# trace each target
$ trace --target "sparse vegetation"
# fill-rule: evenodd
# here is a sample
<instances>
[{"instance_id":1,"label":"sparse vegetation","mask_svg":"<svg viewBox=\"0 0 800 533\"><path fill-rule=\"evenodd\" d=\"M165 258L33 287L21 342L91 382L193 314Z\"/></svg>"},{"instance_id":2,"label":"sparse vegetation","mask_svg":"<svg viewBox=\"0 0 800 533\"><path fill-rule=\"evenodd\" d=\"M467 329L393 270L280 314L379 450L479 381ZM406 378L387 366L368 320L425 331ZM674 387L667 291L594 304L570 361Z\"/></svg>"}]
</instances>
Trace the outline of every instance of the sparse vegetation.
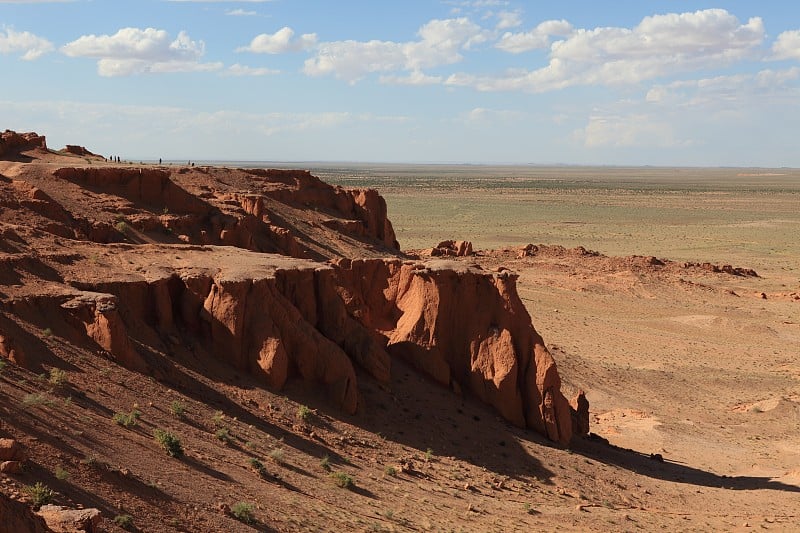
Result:
<instances>
[{"instance_id":1,"label":"sparse vegetation","mask_svg":"<svg viewBox=\"0 0 800 533\"><path fill-rule=\"evenodd\" d=\"M7 365L7 363L5 359L0 358L0 374L4 370Z\"/></svg>"},{"instance_id":2,"label":"sparse vegetation","mask_svg":"<svg viewBox=\"0 0 800 533\"><path fill-rule=\"evenodd\" d=\"M52 367L49 372L49 378L48 380L50 384L57 387L63 385L67 382L66 371L58 368Z\"/></svg>"},{"instance_id":3,"label":"sparse vegetation","mask_svg":"<svg viewBox=\"0 0 800 533\"><path fill-rule=\"evenodd\" d=\"M56 479L61 480L66 480L69 476L69 472L61 467L59 466L55 468L54 473Z\"/></svg>"},{"instance_id":4,"label":"sparse vegetation","mask_svg":"<svg viewBox=\"0 0 800 533\"><path fill-rule=\"evenodd\" d=\"M263 463L257 458L253 457L248 460L250 465L259 475L263 477L267 475L268 473Z\"/></svg>"},{"instance_id":5,"label":"sparse vegetation","mask_svg":"<svg viewBox=\"0 0 800 533\"><path fill-rule=\"evenodd\" d=\"M219 428L215 433L215 437L219 440L225 444L229 444L233 439L228 429L226 428Z\"/></svg>"},{"instance_id":6,"label":"sparse vegetation","mask_svg":"<svg viewBox=\"0 0 800 533\"><path fill-rule=\"evenodd\" d=\"M114 228L120 233L125 234L128 230L128 225L125 221L121 220L114 224Z\"/></svg>"},{"instance_id":7,"label":"sparse vegetation","mask_svg":"<svg viewBox=\"0 0 800 533\"><path fill-rule=\"evenodd\" d=\"M255 518L254 511L255 507L253 504L246 502L238 502L231 507L231 514L238 520L248 524L251 524L255 522Z\"/></svg>"},{"instance_id":8,"label":"sparse vegetation","mask_svg":"<svg viewBox=\"0 0 800 533\"><path fill-rule=\"evenodd\" d=\"M384 470L385 474L392 477L396 477L397 475L397 469L393 466L387 466Z\"/></svg>"},{"instance_id":9,"label":"sparse vegetation","mask_svg":"<svg viewBox=\"0 0 800 533\"><path fill-rule=\"evenodd\" d=\"M53 334L52 329L48 327L43 330L42 331L42 336L46 338L48 338L52 336Z\"/></svg>"},{"instance_id":10,"label":"sparse vegetation","mask_svg":"<svg viewBox=\"0 0 800 533\"><path fill-rule=\"evenodd\" d=\"M48 406L52 403L47 397L40 393L29 393L24 396L21 402L24 408L35 407L45 405L43 406Z\"/></svg>"},{"instance_id":11,"label":"sparse vegetation","mask_svg":"<svg viewBox=\"0 0 800 533\"><path fill-rule=\"evenodd\" d=\"M41 506L49 503L54 498L54 492L46 485L41 482L38 482L33 485L25 486L23 490L31 499L33 507L38 510Z\"/></svg>"},{"instance_id":12,"label":"sparse vegetation","mask_svg":"<svg viewBox=\"0 0 800 533\"><path fill-rule=\"evenodd\" d=\"M431 461L434 456L434 453L432 449L431 448L427 448L427 449L424 456L425 461L427 462Z\"/></svg>"},{"instance_id":13,"label":"sparse vegetation","mask_svg":"<svg viewBox=\"0 0 800 533\"><path fill-rule=\"evenodd\" d=\"M182 457L184 452L180 441L178 437L171 433L157 428L153 432L154 438L161 446L165 450L169 456L177 458Z\"/></svg>"},{"instance_id":14,"label":"sparse vegetation","mask_svg":"<svg viewBox=\"0 0 800 533\"><path fill-rule=\"evenodd\" d=\"M312 414L312 410L305 405L300 405L298 408L296 415L297 415L297 418L303 421L308 421Z\"/></svg>"},{"instance_id":15,"label":"sparse vegetation","mask_svg":"<svg viewBox=\"0 0 800 533\"><path fill-rule=\"evenodd\" d=\"M112 420L117 424L126 427L126 428L135 426L137 422L141 415L141 412L135 408L128 413L118 412L113 415Z\"/></svg>"},{"instance_id":16,"label":"sparse vegetation","mask_svg":"<svg viewBox=\"0 0 800 533\"><path fill-rule=\"evenodd\" d=\"M282 449L276 448L271 451L269 455L270 459L278 465L282 465L284 462L284 453Z\"/></svg>"},{"instance_id":17,"label":"sparse vegetation","mask_svg":"<svg viewBox=\"0 0 800 533\"><path fill-rule=\"evenodd\" d=\"M320 467L324 470L330 472L331 468L330 459L328 455L324 455L320 461Z\"/></svg>"},{"instance_id":18,"label":"sparse vegetation","mask_svg":"<svg viewBox=\"0 0 800 533\"><path fill-rule=\"evenodd\" d=\"M180 401L176 400L170 403L170 411L172 415L178 418L182 418L185 414L186 408L185 404Z\"/></svg>"},{"instance_id":19,"label":"sparse vegetation","mask_svg":"<svg viewBox=\"0 0 800 533\"><path fill-rule=\"evenodd\" d=\"M221 411L216 411L214 415L212 417L212 421L215 425L219 426L223 424L225 420L225 416L223 412Z\"/></svg>"},{"instance_id":20,"label":"sparse vegetation","mask_svg":"<svg viewBox=\"0 0 800 533\"><path fill-rule=\"evenodd\" d=\"M133 519L131 515L125 514L121 514L115 516L113 520L116 525L126 530L130 529L133 525Z\"/></svg>"},{"instance_id":21,"label":"sparse vegetation","mask_svg":"<svg viewBox=\"0 0 800 533\"><path fill-rule=\"evenodd\" d=\"M330 476L338 487L347 489L351 489L355 487L355 482L352 476L346 473L342 472L331 472Z\"/></svg>"}]
</instances>

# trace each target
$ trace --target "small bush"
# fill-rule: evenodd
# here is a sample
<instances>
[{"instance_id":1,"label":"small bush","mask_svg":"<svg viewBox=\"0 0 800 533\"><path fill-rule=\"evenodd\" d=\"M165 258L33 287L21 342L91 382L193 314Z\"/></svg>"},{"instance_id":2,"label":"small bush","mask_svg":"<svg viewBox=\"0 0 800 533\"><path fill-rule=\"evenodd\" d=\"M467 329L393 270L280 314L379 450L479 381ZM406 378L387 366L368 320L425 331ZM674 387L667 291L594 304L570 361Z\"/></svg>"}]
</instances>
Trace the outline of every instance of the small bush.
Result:
<instances>
[{"instance_id":1,"label":"small bush","mask_svg":"<svg viewBox=\"0 0 800 533\"><path fill-rule=\"evenodd\" d=\"M271 451L269 455L270 459L274 462L279 465L284 463L284 453L282 449L276 448Z\"/></svg>"},{"instance_id":2,"label":"small bush","mask_svg":"<svg viewBox=\"0 0 800 533\"><path fill-rule=\"evenodd\" d=\"M330 474L330 476L338 487L347 489L351 489L355 487L355 482L353 478L349 475L343 472L334 472Z\"/></svg>"},{"instance_id":3,"label":"small bush","mask_svg":"<svg viewBox=\"0 0 800 533\"><path fill-rule=\"evenodd\" d=\"M220 428L215 433L215 437L219 440L225 444L229 444L233 440L228 429L226 428Z\"/></svg>"},{"instance_id":4,"label":"small bush","mask_svg":"<svg viewBox=\"0 0 800 533\"><path fill-rule=\"evenodd\" d=\"M126 428L135 426L137 422L141 415L141 413L138 409L134 409L128 413L118 412L113 415L112 420L117 424L126 427Z\"/></svg>"},{"instance_id":5,"label":"small bush","mask_svg":"<svg viewBox=\"0 0 800 533\"><path fill-rule=\"evenodd\" d=\"M54 498L54 493L51 489L41 482L37 482L35 485L29 486L25 486L23 490L31 499L34 508L38 510L41 506L49 503Z\"/></svg>"},{"instance_id":6,"label":"small bush","mask_svg":"<svg viewBox=\"0 0 800 533\"><path fill-rule=\"evenodd\" d=\"M21 402L24 408L40 406L43 405L48 406L52 403L43 394L39 393L29 393L24 396Z\"/></svg>"},{"instance_id":7,"label":"small bush","mask_svg":"<svg viewBox=\"0 0 800 533\"><path fill-rule=\"evenodd\" d=\"M257 473L263 477L267 475L267 471L265 466L261 461L254 457L248 460L250 465Z\"/></svg>"},{"instance_id":8,"label":"small bush","mask_svg":"<svg viewBox=\"0 0 800 533\"><path fill-rule=\"evenodd\" d=\"M225 419L225 414L221 411L216 411L212 418L212 422L216 425L219 426L223 424Z\"/></svg>"},{"instance_id":9,"label":"small bush","mask_svg":"<svg viewBox=\"0 0 800 533\"><path fill-rule=\"evenodd\" d=\"M155 439L167 453L171 457L179 458L183 456L183 449L180 441L178 437L171 433L160 429L155 429L153 433Z\"/></svg>"},{"instance_id":10,"label":"small bush","mask_svg":"<svg viewBox=\"0 0 800 533\"><path fill-rule=\"evenodd\" d=\"M42 335L47 338L51 337L53 334L52 329L48 327L43 330L42 331Z\"/></svg>"},{"instance_id":11,"label":"small bush","mask_svg":"<svg viewBox=\"0 0 800 533\"><path fill-rule=\"evenodd\" d=\"M231 513L236 519L248 524L251 524L255 522L255 518L254 513L255 506L253 504L246 502L238 502L231 507Z\"/></svg>"},{"instance_id":12,"label":"small bush","mask_svg":"<svg viewBox=\"0 0 800 533\"><path fill-rule=\"evenodd\" d=\"M185 404L177 400L170 403L170 411L172 415L178 418L182 418L185 414L186 408Z\"/></svg>"},{"instance_id":13,"label":"small bush","mask_svg":"<svg viewBox=\"0 0 800 533\"><path fill-rule=\"evenodd\" d=\"M434 456L434 453L432 449L430 448L428 448L425 453L424 459L427 462L431 461Z\"/></svg>"},{"instance_id":14,"label":"small bush","mask_svg":"<svg viewBox=\"0 0 800 533\"><path fill-rule=\"evenodd\" d=\"M62 386L67 382L66 373L63 369L59 369L54 367L49 370L49 383L54 386Z\"/></svg>"},{"instance_id":15,"label":"small bush","mask_svg":"<svg viewBox=\"0 0 800 533\"><path fill-rule=\"evenodd\" d=\"M66 480L69 476L69 472L61 467L59 466L60 467L56 467L54 473L55 477L59 480Z\"/></svg>"},{"instance_id":16,"label":"small bush","mask_svg":"<svg viewBox=\"0 0 800 533\"><path fill-rule=\"evenodd\" d=\"M297 418L303 421L308 421L312 413L311 409L304 405L299 405L297 412Z\"/></svg>"},{"instance_id":17,"label":"small bush","mask_svg":"<svg viewBox=\"0 0 800 533\"><path fill-rule=\"evenodd\" d=\"M127 232L128 228L128 224L124 221L119 221L114 224L114 228L120 233L124 234Z\"/></svg>"},{"instance_id":18,"label":"small bush","mask_svg":"<svg viewBox=\"0 0 800 533\"><path fill-rule=\"evenodd\" d=\"M331 468L330 459L328 455L325 455L320 461L320 467L324 470L330 472Z\"/></svg>"},{"instance_id":19,"label":"small bush","mask_svg":"<svg viewBox=\"0 0 800 533\"><path fill-rule=\"evenodd\" d=\"M115 516L113 520L115 524L122 528L126 530L130 529L133 525L133 519L131 515L125 514L121 514L116 516Z\"/></svg>"},{"instance_id":20,"label":"small bush","mask_svg":"<svg viewBox=\"0 0 800 533\"><path fill-rule=\"evenodd\" d=\"M387 466L384 471L385 474L392 477L396 477L397 475L397 469L393 466Z\"/></svg>"}]
</instances>

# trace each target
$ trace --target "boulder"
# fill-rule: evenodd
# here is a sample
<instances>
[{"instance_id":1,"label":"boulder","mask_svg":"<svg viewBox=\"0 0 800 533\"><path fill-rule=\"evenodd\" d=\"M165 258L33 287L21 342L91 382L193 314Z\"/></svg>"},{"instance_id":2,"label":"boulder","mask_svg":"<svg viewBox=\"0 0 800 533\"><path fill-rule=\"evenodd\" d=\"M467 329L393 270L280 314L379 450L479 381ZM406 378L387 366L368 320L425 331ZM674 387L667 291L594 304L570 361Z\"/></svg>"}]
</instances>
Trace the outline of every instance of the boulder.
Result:
<instances>
[{"instance_id":1,"label":"boulder","mask_svg":"<svg viewBox=\"0 0 800 533\"><path fill-rule=\"evenodd\" d=\"M53 505L44 505L39 510L37 514L43 518L47 525L53 532L60 533L77 533L81 532L90 533L99 533L102 519L100 511L94 508L84 509L70 509L65 507Z\"/></svg>"},{"instance_id":2,"label":"boulder","mask_svg":"<svg viewBox=\"0 0 800 533\"><path fill-rule=\"evenodd\" d=\"M11 499L0 491L0 533L47 533L52 531L46 524L43 518L35 514L28 504Z\"/></svg>"}]
</instances>

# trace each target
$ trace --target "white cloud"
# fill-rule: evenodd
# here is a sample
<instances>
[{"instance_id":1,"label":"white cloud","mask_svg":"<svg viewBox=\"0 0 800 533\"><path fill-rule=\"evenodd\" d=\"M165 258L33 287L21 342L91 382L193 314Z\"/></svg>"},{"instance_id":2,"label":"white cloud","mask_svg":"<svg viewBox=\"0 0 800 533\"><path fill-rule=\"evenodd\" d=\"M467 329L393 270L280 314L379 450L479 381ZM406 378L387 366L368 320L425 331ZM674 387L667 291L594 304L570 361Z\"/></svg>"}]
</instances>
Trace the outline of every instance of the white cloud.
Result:
<instances>
[{"instance_id":1,"label":"white cloud","mask_svg":"<svg viewBox=\"0 0 800 533\"><path fill-rule=\"evenodd\" d=\"M756 16L743 24L733 15L722 9L711 9L692 13L657 15L645 18L635 28L604 27L591 30L577 29L566 39L554 42L551 47L549 64L536 70L513 70L502 76L479 76L460 74L451 76L446 83L453 85L468 85L483 91L516 90L531 92L543 92L578 85L615 85L632 84L677 73L727 65L758 55L765 33L762 20Z\"/></svg>"},{"instance_id":2,"label":"white cloud","mask_svg":"<svg viewBox=\"0 0 800 533\"><path fill-rule=\"evenodd\" d=\"M304 72L310 76L332 75L353 83L369 73L400 71L404 70L414 72L424 69L456 63L464 59L460 52L486 41L490 34L466 18L453 19L432 20L422 26L418 32L419 40L404 42L382 41L374 40L365 42L352 40L321 43L315 56L305 61Z\"/></svg>"},{"instance_id":3,"label":"white cloud","mask_svg":"<svg viewBox=\"0 0 800 533\"><path fill-rule=\"evenodd\" d=\"M233 9L226 12L225 14L229 16L253 16L257 15L257 11L246 10L239 8L236 9Z\"/></svg>"},{"instance_id":4,"label":"white cloud","mask_svg":"<svg viewBox=\"0 0 800 533\"><path fill-rule=\"evenodd\" d=\"M479 124L490 124L495 125L502 122L507 122L523 119L526 113L516 110L499 110L480 107L476 107L466 113L464 120L466 123Z\"/></svg>"},{"instance_id":5,"label":"white cloud","mask_svg":"<svg viewBox=\"0 0 800 533\"><path fill-rule=\"evenodd\" d=\"M209 71L219 70L223 65L219 63L201 63L200 60L204 53L204 43L200 41L193 41L186 32L180 32L176 39L172 41L167 31L148 28L143 30L138 28L123 28L113 35L85 35L63 46L60 50L66 55L72 57L88 57L98 59L98 72L102 77L125 76L134 74Z\"/></svg>"},{"instance_id":6,"label":"white cloud","mask_svg":"<svg viewBox=\"0 0 800 533\"><path fill-rule=\"evenodd\" d=\"M772 46L772 51L773 55L770 59L776 60L793 59L800 59L800 30L793 30L780 33Z\"/></svg>"},{"instance_id":7,"label":"white cloud","mask_svg":"<svg viewBox=\"0 0 800 533\"><path fill-rule=\"evenodd\" d=\"M567 36L571 34L573 30L572 25L565 20L549 20L541 23L535 28L527 32L514 33L508 32L504 33L495 45L496 48L512 53L520 53L536 49L542 49L550 46L550 36Z\"/></svg>"},{"instance_id":8,"label":"white cloud","mask_svg":"<svg viewBox=\"0 0 800 533\"><path fill-rule=\"evenodd\" d=\"M650 115L639 114L631 115L599 115L591 116L586 127L576 132L575 137L583 142L584 146L589 148L608 147L656 147L663 148L689 145L689 142L676 140L671 123Z\"/></svg>"},{"instance_id":9,"label":"white cloud","mask_svg":"<svg viewBox=\"0 0 800 533\"><path fill-rule=\"evenodd\" d=\"M520 13L515 11L513 12L506 11L502 11L496 14L498 21L496 25L496 30L502 30L517 27L522 24Z\"/></svg>"},{"instance_id":10,"label":"white cloud","mask_svg":"<svg viewBox=\"0 0 800 533\"><path fill-rule=\"evenodd\" d=\"M277 74L281 71L262 67L261 68L242 65L237 63L227 68L224 74L230 76L260 76Z\"/></svg>"},{"instance_id":11,"label":"white cloud","mask_svg":"<svg viewBox=\"0 0 800 533\"><path fill-rule=\"evenodd\" d=\"M427 75L422 72L417 70L405 76L387 75L379 77L379 81L384 84L416 86L441 84L444 79L440 76L433 76Z\"/></svg>"},{"instance_id":12,"label":"white cloud","mask_svg":"<svg viewBox=\"0 0 800 533\"><path fill-rule=\"evenodd\" d=\"M713 77L694 80L682 80L663 85L656 85L647 91L645 98L647 103L664 107L702 109L703 112L713 112L727 108L751 108L768 103L772 105L794 105L800 95L798 84L800 77L800 67L794 67L782 70L765 69L758 72Z\"/></svg>"},{"instance_id":13,"label":"white cloud","mask_svg":"<svg viewBox=\"0 0 800 533\"><path fill-rule=\"evenodd\" d=\"M236 52L246 52L272 54L278 54L290 52L297 52L311 49L316 45L317 37L315 33L305 34L294 40L294 31L289 27L284 27L273 34L268 34L264 33L256 36L249 45L237 48Z\"/></svg>"},{"instance_id":14,"label":"white cloud","mask_svg":"<svg viewBox=\"0 0 800 533\"><path fill-rule=\"evenodd\" d=\"M21 58L28 61L37 59L43 55L54 50L53 44L49 41L43 38L37 36L27 31L18 32L10 28L6 28L0 31L0 54L6 54L21 53Z\"/></svg>"}]
</instances>

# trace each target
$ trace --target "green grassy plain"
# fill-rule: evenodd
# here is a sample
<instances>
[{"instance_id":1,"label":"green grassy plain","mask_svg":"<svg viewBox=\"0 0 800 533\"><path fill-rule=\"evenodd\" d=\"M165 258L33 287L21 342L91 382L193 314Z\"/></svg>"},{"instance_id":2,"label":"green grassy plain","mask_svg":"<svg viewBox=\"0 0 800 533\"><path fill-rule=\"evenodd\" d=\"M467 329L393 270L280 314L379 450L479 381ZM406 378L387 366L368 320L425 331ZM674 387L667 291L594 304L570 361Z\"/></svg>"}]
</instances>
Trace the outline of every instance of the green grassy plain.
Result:
<instances>
[{"instance_id":1,"label":"green grassy plain","mask_svg":"<svg viewBox=\"0 0 800 533\"><path fill-rule=\"evenodd\" d=\"M677 260L708 261L760 268L798 270L800 246L800 169L555 167L446 165L312 165L312 172L327 181L349 187L369 187L378 189L388 202L390 216L403 249L427 248L444 239L470 239L477 249L498 248L533 243L560 244L569 247L581 245L610 255L650 255Z\"/></svg>"}]
</instances>

